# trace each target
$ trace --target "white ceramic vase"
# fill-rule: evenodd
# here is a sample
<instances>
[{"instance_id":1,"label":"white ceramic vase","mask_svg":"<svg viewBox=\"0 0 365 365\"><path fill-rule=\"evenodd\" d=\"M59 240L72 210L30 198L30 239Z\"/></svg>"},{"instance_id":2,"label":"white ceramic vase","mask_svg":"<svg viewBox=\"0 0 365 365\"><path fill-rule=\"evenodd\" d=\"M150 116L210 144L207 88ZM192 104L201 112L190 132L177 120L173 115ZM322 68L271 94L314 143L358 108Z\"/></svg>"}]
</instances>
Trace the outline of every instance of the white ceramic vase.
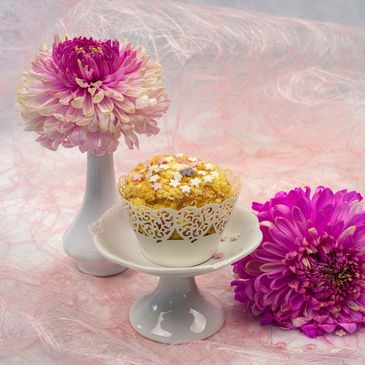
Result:
<instances>
[{"instance_id":1,"label":"white ceramic vase","mask_svg":"<svg viewBox=\"0 0 365 365\"><path fill-rule=\"evenodd\" d=\"M95 276L108 276L117 274L125 270L123 266L111 262L105 259L96 249L93 242L92 236L89 230L89 225L98 220L104 212L114 205L120 202L119 195L117 191L114 167L113 154L109 154L104 156L94 156L91 152L87 152L87 175L84 199L80 210L73 222L64 235L63 242L64 249L68 255L74 258L80 271Z\"/></svg>"}]
</instances>

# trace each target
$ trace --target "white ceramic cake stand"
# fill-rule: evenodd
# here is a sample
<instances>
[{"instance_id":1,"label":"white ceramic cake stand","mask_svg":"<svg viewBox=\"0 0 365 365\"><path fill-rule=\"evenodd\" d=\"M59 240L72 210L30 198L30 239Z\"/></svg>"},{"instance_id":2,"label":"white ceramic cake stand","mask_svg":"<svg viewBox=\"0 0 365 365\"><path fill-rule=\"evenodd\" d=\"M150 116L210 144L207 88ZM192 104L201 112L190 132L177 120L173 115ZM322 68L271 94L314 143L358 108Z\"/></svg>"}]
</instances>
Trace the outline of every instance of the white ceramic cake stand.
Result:
<instances>
[{"instance_id":1,"label":"white ceramic cake stand","mask_svg":"<svg viewBox=\"0 0 365 365\"><path fill-rule=\"evenodd\" d=\"M258 221L255 215L239 208L235 208L225 230L226 241L220 243L217 252L221 254L221 258L212 258L205 262L194 267L172 268L160 266L147 260L142 253L138 242L121 205L117 205L111 208L95 223L90 228L94 237L94 242L96 247L102 255L111 261L135 270L160 277L157 288L151 293L136 301L132 306L129 313L130 323L135 330L142 335L152 340L164 343L180 343L207 338L219 330L223 325L225 316L223 308L217 299L211 295L201 292L197 285L194 277L220 269L246 256L258 247L262 239ZM231 235L239 233L240 237L236 240L228 240Z\"/></svg>"}]
</instances>

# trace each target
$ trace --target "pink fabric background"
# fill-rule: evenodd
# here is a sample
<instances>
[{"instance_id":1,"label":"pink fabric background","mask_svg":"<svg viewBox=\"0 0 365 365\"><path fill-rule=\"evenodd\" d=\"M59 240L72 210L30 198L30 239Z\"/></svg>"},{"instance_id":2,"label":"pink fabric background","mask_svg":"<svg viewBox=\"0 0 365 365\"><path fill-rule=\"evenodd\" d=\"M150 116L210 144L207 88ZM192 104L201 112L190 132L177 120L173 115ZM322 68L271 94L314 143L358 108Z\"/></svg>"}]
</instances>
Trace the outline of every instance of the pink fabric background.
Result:
<instances>
[{"instance_id":1,"label":"pink fabric background","mask_svg":"<svg viewBox=\"0 0 365 365\"><path fill-rule=\"evenodd\" d=\"M294 331L290 332L271 327L261 327L233 298L229 283L232 277L231 268L197 278L200 286L221 299L227 314L226 323L222 330L208 340L177 346L161 345L142 338L131 329L128 322L128 310L133 301L154 288L157 278L130 271L111 278L95 278L80 273L62 250L62 235L80 206L85 182L85 156L75 150L47 151L34 142L34 135L22 132L15 106L15 85L22 69L28 67L37 48L44 42L51 42L54 31L68 35L89 34L100 37L127 37L136 43L145 45L151 54L160 58L168 91L173 102L167 117L160 121L161 133L155 138L142 138L140 151L129 151L122 143L115 155L117 176L153 153L164 151L184 151L218 163L240 174L244 184L240 202L241 207L249 208L252 200L264 201L277 191L300 185L328 185L335 189L346 187L365 192L365 134L364 111L365 84L364 71L365 31L334 24L284 18L223 8L201 7L166 1L81 1L65 0L54 2L48 0L33 6L26 1L4 2L1 9L0 100L0 356L1 364L181 364L298 364L306 361L318 364L363 364L365 355L365 329L348 336L329 336L312 340Z\"/></svg>"}]
</instances>

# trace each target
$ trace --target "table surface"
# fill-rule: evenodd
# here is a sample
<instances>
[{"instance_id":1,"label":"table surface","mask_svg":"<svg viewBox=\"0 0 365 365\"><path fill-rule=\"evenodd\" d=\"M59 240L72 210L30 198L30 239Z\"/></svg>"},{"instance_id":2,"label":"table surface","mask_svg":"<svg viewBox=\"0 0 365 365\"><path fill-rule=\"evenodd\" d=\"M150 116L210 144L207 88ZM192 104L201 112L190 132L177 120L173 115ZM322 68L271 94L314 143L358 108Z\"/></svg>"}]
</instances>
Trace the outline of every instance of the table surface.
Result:
<instances>
[{"instance_id":1,"label":"table surface","mask_svg":"<svg viewBox=\"0 0 365 365\"><path fill-rule=\"evenodd\" d=\"M90 7L76 7L78 2L62 1L63 6L73 4L71 19L75 19L83 8L79 21L63 22L73 32L96 32L92 25L102 21L103 33L115 35L117 24L103 21L109 17L108 6L122 4L118 11L127 18L125 33L141 21L150 37L158 37L158 26L167 26L163 33L177 40L180 48L170 42L175 55L186 55L184 63L168 62L169 48L162 48L161 55L168 91L173 102L168 116L161 121L161 134L152 138L141 138L141 151L129 151L122 143L115 154L116 175L120 175L157 151L186 151L231 169L241 176L244 185L238 205L249 210L252 201L264 201L277 191L305 185L327 185L335 189L348 188L365 192L365 130L364 115L365 88L364 67L365 31L340 25L272 17L268 15L219 9L161 2L159 15L152 16L148 3L138 1L133 5L114 0L94 2ZM37 41L43 40L39 26L36 32L29 23L12 36L18 45L1 63L0 203L0 363L5 365L22 364L227 364L298 364L309 362L320 364L363 364L365 360L365 328L348 336L328 336L310 339L296 331L287 331L270 326L264 327L234 300L231 287L232 271L230 267L197 278L200 287L220 298L226 313L225 326L208 340L173 346L158 344L143 338L132 330L128 321L128 309L135 300L155 287L157 278L129 270L114 277L96 278L80 273L62 248L62 236L81 204L85 180L86 156L75 149L51 152L34 143L34 135L23 132L17 124L20 119L14 107L13 86L21 70L29 61L36 44L26 45L26 32L35 32ZM218 56L208 62L200 52L203 48L206 52L217 52ZM171 21L179 28L179 34L168 32ZM210 29L217 42L212 51L210 34ZM43 20L49 28L52 20Z\"/></svg>"}]
</instances>

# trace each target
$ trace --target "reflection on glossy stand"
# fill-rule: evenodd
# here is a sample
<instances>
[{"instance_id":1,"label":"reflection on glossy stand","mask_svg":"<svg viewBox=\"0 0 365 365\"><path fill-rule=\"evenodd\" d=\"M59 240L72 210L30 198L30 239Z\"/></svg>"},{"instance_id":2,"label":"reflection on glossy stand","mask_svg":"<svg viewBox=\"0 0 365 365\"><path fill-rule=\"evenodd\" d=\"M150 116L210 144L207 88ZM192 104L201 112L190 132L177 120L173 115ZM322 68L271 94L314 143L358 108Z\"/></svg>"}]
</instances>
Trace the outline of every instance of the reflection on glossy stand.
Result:
<instances>
[{"instance_id":1,"label":"reflection on glossy stand","mask_svg":"<svg viewBox=\"0 0 365 365\"><path fill-rule=\"evenodd\" d=\"M216 298L199 290L195 281L194 277L175 278L161 277L158 286L154 292L138 300L131 308L129 317L131 324L136 331L148 338L159 342L174 343L179 343L192 340L203 339L212 335L220 329L224 322L224 312L222 306Z\"/></svg>"}]
</instances>

